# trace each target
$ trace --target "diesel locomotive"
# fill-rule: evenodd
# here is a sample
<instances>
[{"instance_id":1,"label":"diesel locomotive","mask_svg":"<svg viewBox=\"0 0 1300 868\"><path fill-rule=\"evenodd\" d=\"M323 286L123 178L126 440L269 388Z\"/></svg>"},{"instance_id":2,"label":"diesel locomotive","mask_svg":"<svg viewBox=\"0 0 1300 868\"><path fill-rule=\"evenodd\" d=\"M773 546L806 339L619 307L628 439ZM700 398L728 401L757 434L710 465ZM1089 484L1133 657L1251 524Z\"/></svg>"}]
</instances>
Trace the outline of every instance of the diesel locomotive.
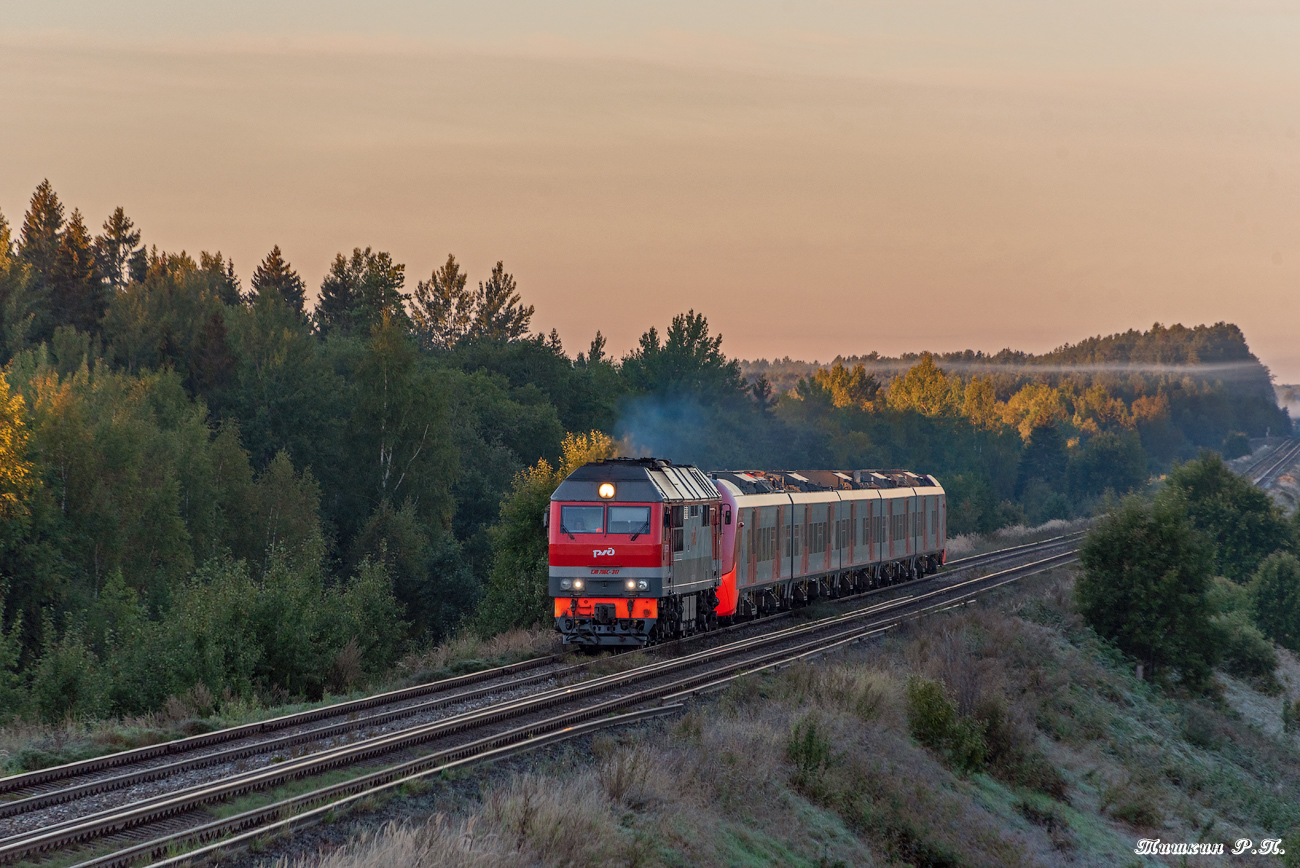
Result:
<instances>
[{"instance_id":1,"label":"diesel locomotive","mask_svg":"<svg viewBox=\"0 0 1300 868\"><path fill-rule=\"evenodd\" d=\"M935 572L945 559L946 505L943 488L934 477L901 470L812 471L704 471L656 458L618 458L589 463L573 471L555 491L544 519L549 539L549 594L553 598L555 622L565 644L579 646L640 646L713 629L718 625L797 607L823 597L839 597Z\"/></svg>"}]
</instances>

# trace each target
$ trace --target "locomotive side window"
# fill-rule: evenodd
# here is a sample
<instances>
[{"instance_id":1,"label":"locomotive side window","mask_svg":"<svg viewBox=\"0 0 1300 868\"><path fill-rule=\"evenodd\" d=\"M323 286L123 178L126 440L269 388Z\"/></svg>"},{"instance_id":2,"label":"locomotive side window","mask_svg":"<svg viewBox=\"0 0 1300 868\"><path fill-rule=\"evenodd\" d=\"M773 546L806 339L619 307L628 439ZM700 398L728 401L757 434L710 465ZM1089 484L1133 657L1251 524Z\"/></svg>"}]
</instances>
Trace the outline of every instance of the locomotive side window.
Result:
<instances>
[{"instance_id":1,"label":"locomotive side window","mask_svg":"<svg viewBox=\"0 0 1300 868\"><path fill-rule=\"evenodd\" d=\"M645 534L650 532L650 506L609 506L608 511L608 533L615 534Z\"/></svg>"},{"instance_id":2,"label":"locomotive side window","mask_svg":"<svg viewBox=\"0 0 1300 868\"><path fill-rule=\"evenodd\" d=\"M707 526L710 522L710 505L705 504L700 511L702 516L701 520L701 524Z\"/></svg>"},{"instance_id":3,"label":"locomotive side window","mask_svg":"<svg viewBox=\"0 0 1300 868\"><path fill-rule=\"evenodd\" d=\"M601 506L561 506L561 530L570 534L589 533L602 533L604 529L604 518L605 508Z\"/></svg>"},{"instance_id":4,"label":"locomotive side window","mask_svg":"<svg viewBox=\"0 0 1300 868\"><path fill-rule=\"evenodd\" d=\"M691 504L690 507L690 516L698 516L700 508L698 504Z\"/></svg>"}]
</instances>

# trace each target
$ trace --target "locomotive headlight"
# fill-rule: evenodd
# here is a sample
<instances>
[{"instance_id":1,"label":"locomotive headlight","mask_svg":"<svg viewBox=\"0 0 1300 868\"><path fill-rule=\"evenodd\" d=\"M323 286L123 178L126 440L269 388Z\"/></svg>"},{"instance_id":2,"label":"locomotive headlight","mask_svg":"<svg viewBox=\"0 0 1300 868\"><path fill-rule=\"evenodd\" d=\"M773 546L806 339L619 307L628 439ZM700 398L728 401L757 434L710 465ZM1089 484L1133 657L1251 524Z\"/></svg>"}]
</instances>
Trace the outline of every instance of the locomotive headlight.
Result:
<instances>
[{"instance_id":1,"label":"locomotive headlight","mask_svg":"<svg viewBox=\"0 0 1300 868\"><path fill-rule=\"evenodd\" d=\"M609 483L602 483L598 489L598 493L599 497L606 500L611 499L615 496L615 488L613 484Z\"/></svg>"},{"instance_id":2,"label":"locomotive headlight","mask_svg":"<svg viewBox=\"0 0 1300 868\"><path fill-rule=\"evenodd\" d=\"M568 590L572 588L573 584L572 580L566 578L561 580L560 585L561 589Z\"/></svg>"},{"instance_id":3,"label":"locomotive headlight","mask_svg":"<svg viewBox=\"0 0 1300 868\"><path fill-rule=\"evenodd\" d=\"M635 580L628 579L625 584L628 591L632 591L636 589L637 584Z\"/></svg>"},{"instance_id":4,"label":"locomotive headlight","mask_svg":"<svg viewBox=\"0 0 1300 868\"><path fill-rule=\"evenodd\" d=\"M649 582L645 579L637 581L637 589L643 591L647 590L649 586Z\"/></svg>"},{"instance_id":5,"label":"locomotive headlight","mask_svg":"<svg viewBox=\"0 0 1300 868\"><path fill-rule=\"evenodd\" d=\"M579 579L573 579L573 590L582 590L584 586L583 580Z\"/></svg>"}]
</instances>

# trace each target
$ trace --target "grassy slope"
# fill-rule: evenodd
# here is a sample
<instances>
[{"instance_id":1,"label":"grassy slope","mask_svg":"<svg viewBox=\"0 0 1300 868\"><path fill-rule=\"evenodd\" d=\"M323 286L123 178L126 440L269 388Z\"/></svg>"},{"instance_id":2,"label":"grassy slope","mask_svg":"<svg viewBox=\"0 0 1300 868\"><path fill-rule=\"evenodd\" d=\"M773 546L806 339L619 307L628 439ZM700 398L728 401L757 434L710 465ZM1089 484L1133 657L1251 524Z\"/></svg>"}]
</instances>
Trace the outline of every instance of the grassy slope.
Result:
<instances>
[{"instance_id":1,"label":"grassy slope","mask_svg":"<svg viewBox=\"0 0 1300 868\"><path fill-rule=\"evenodd\" d=\"M1229 679L1219 703L1172 696L1141 682L1081 626L1069 607L1070 577L1061 573L1005 598L912 626L879 645L737 684L721 698L700 702L681 720L616 736L604 734L533 761L531 768L488 769L434 785L404 822L375 830L386 811L357 820L369 831L332 855L301 860L334 868L391 865L889 865L1071 865L1180 864L1133 856L1135 842L1144 836L1184 842L1280 837L1300 824L1300 753L1295 736L1280 733L1280 701ZM922 747L909 734L905 685L912 674L942 682L961 708L998 723L990 728L993 759L983 772L958 774L950 756ZM1300 666L1288 654L1281 679L1292 696L1300 689ZM1265 864L1300 864L1300 839L1285 859L1267 858ZM1233 864L1232 857L1209 857L1194 864ZM1249 854L1235 863L1263 864Z\"/></svg>"}]
</instances>

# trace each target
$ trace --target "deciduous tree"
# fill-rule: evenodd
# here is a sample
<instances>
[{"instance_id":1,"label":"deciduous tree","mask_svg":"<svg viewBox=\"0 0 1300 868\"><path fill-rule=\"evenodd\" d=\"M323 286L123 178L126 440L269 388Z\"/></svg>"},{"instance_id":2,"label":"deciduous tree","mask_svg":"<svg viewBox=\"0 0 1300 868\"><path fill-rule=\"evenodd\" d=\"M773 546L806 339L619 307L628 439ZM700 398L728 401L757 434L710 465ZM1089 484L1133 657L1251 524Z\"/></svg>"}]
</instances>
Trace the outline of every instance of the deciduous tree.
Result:
<instances>
[{"instance_id":1,"label":"deciduous tree","mask_svg":"<svg viewBox=\"0 0 1300 868\"><path fill-rule=\"evenodd\" d=\"M1195 690L1207 687L1218 646L1207 594L1210 586L1211 550L1186 518L1187 505L1178 491L1167 490L1150 506L1132 496L1104 517L1088 535L1080 555L1084 570L1076 585L1076 600L1080 613L1093 629L1143 664L1149 674L1174 669L1182 681Z\"/></svg>"}]
</instances>

